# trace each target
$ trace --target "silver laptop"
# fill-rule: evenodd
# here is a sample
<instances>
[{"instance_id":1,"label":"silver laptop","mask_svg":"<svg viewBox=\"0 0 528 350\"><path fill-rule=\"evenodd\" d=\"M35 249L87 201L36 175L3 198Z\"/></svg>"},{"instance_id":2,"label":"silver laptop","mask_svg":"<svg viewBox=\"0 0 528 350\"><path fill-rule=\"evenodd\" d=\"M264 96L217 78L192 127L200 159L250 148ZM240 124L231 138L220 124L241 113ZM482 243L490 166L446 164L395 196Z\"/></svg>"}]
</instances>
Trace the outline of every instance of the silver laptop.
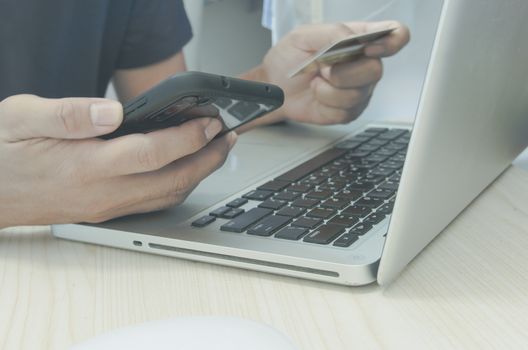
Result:
<instances>
[{"instance_id":1,"label":"silver laptop","mask_svg":"<svg viewBox=\"0 0 528 350\"><path fill-rule=\"evenodd\" d=\"M480 0L455 0L444 2L429 66L414 126L410 125L354 122L351 130L302 126L275 126L253 131L243 136L223 168L201 184L183 205L156 213L126 217L97 225L57 225L52 228L54 235L62 238L176 257L346 285L361 285L373 282L387 284L509 165L528 145L528 26L524 23L528 13L528 2L521 0L488 1Z\"/></svg>"}]
</instances>

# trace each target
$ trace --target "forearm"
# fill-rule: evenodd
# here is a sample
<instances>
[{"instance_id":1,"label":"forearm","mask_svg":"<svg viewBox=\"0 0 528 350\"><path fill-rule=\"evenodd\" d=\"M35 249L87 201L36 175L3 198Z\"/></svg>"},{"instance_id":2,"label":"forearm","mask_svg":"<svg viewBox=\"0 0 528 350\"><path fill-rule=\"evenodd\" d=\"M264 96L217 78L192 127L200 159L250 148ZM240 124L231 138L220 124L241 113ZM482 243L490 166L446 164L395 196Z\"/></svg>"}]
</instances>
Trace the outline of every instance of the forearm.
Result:
<instances>
[{"instance_id":1,"label":"forearm","mask_svg":"<svg viewBox=\"0 0 528 350\"><path fill-rule=\"evenodd\" d=\"M184 55L181 52L165 60L149 66L116 71L114 75L113 80L117 95L122 103L126 102L132 99L166 79L170 76L177 73L185 71L186 67Z\"/></svg>"}]
</instances>

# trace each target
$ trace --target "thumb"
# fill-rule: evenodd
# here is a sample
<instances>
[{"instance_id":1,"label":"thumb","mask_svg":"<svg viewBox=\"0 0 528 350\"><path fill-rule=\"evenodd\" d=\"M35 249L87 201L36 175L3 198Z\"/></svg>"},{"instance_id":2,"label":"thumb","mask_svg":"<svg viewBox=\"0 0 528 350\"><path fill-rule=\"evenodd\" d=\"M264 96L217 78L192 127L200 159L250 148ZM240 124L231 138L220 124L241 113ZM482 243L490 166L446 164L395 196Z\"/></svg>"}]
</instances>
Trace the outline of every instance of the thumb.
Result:
<instances>
[{"instance_id":1,"label":"thumb","mask_svg":"<svg viewBox=\"0 0 528 350\"><path fill-rule=\"evenodd\" d=\"M95 137L112 132L121 124L123 117L123 109L120 103L112 100L97 98L78 98L46 99L31 95L15 95L0 102L0 133L7 134L9 139L16 140L43 137L66 139L78 139Z\"/></svg>"}]
</instances>

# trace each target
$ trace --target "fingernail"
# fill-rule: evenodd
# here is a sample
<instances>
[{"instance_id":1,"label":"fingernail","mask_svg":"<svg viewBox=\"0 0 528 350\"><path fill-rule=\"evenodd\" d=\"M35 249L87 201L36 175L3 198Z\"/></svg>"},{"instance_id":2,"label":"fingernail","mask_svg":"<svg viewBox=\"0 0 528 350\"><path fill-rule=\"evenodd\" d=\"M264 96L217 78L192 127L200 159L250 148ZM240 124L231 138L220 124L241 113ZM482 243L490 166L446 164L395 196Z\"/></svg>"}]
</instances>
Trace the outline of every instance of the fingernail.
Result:
<instances>
[{"instance_id":1,"label":"fingernail","mask_svg":"<svg viewBox=\"0 0 528 350\"><path fill-rule=\"evenodd\" d=\"M238 136L235 131L231 131L227 136L227 139L229 146L230 151L234 146L235 145L238 138Z\"/></svg>"},{"instance_id":2,"label":"fingernail","mask_svg":"<svg viewBox=\"0 0 528 350\"><path fill-rule=\"evenodd\" d=\"M207 139L209 141L213 139L222 129L222 125L219 120L215 119L212 119L205 129L205 135Z\"/></svg>"},{"instance_id":3,"label":"fingernail","mask_svg":"<svg viewBox=\"0 0 528 350\"><path fill-rule=\"evenodd\" d=\"M116 126L120 124L122 119L122 115L123 111L120 103L111 101L106 101L104 102L94 103L90 105L90 115L93 125L96 126L108 127L109 126Z\"/></svg>"}]
</instances>

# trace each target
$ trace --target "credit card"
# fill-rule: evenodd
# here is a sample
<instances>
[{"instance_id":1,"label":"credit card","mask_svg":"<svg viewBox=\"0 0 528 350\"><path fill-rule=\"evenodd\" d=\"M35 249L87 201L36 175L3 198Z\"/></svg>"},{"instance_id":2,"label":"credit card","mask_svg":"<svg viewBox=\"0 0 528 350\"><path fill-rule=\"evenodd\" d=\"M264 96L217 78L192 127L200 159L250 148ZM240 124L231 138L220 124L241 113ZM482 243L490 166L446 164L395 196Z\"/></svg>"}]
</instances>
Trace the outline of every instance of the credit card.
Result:
<instances>
[{"instance_id":1,"label":"credit card","mask_svg":"<svg viewBox=\"0 0 528 350\"><path fill-rule=\"evenodd\" d=\"M289 73L289 78L292 78L300 74L310 72L314 72L318 70L323 66L330 66L338 63L352 61L363 55L364 48L369 43L379 39L393 32L397 28L390 28L383 30L361 34L356 34L337 41L322 49L317 52L312 56L303 62Z\"/></svg>"}]
</instances>

